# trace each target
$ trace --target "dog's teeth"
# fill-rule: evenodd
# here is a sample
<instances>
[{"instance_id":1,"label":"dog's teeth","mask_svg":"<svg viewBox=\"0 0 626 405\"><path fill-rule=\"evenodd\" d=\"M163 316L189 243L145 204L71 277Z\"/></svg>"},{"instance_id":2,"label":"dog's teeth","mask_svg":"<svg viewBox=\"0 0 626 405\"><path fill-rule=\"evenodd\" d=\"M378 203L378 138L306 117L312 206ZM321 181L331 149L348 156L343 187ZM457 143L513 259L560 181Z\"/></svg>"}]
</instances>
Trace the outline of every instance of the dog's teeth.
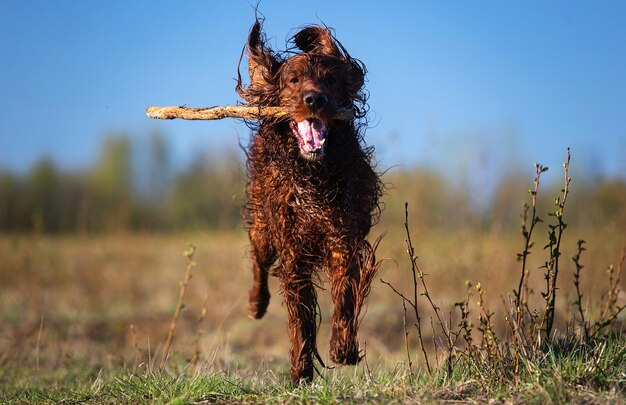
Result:
<instances>
[{"instance_id":1,"label":"dog's teeth","mask_svg":"<svg viewBox=\"0 0 626 405\"><path fill-rule=\"evenodd\" d=\"M325 145L324 144L326 140L327 139L322 139L320 142L321 145Z\"/></svg>"}]
</instances>

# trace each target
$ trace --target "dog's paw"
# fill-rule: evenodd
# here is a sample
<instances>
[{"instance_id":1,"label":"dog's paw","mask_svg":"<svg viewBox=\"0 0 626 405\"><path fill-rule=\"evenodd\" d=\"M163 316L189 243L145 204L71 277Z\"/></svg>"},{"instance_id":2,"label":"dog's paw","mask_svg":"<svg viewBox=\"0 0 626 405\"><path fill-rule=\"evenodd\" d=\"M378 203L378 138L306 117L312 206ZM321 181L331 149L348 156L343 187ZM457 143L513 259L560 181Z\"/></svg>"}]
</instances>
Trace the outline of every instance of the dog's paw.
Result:
<instances>
[{"instance_id":1,"label":"dog's paw","mask_svg":"<svg viewBox=\"0 0 626 405\"><path fill-rule=\"evenodd\" d=\"M331 345L329 354L332 361L337 364L346 365L356 365L361 359L359 352L358 346L355 340L351 341L343 341L331 340Z\"/></svg>"},{"instance_id":2,"label":"dog's paw","mask_svg":"<svg viewBox=\"0 0 626 405\"><path fill-rule=\"evenodd\" d=\"M248 296L248 316L252 319L259 319L263 317L266 312L271 296L268 290L261 289L256 291L254 289L249 291Z\"/></svg>"}]
</instances>

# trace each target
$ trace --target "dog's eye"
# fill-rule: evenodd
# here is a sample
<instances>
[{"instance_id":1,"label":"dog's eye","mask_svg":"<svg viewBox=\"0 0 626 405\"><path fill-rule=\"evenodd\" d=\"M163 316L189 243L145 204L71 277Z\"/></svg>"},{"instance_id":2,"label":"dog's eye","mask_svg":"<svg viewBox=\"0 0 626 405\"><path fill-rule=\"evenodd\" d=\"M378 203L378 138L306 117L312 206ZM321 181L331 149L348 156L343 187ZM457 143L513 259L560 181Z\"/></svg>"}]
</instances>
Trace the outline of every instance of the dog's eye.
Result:
<instances>
[{"instance_id":1,"label":"dog's eye","mask_svg":"<svg viewBox=\"0 0 626 405\"><path fill-rule=\"evenodd\" d=\"M296 76L294 76L290 78L289 81L291 84L295 84L299 82L299 78Z\"/></svg>"}]
</instances>

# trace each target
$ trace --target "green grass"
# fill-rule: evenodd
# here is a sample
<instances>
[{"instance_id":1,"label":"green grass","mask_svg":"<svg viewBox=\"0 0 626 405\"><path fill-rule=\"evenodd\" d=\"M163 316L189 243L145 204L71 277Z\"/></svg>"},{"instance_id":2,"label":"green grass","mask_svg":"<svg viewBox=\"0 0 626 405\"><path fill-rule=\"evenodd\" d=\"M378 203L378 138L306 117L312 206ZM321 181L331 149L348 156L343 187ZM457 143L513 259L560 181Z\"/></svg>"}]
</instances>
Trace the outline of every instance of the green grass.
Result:
<instances>
[{"instance_id":1,"label":"green grass","mask_svg":"<svg viewBox=\"0 0 626 405\"><path fill-rule=\"evenodd\" d=\"M585 346L575 342L556 342L544 351L544 357L529 369L518 374L514 379L508 378L481 380L472 364L462 361L458 362L450 376L440 369L431 375L422 370L411 375L402 363L393 368L376 368L370 372L363 366L353 369L326 370L310 385L293 387L286 376L278 376L270 372L248 376L243 376L226 372L200 372L191 376L188 370L175 374L170 369L162 373L141 368L136 373L129 370L102 371L78 369L30 375L18 367L0 369L1 392L0 403L150 403L181 404L202 402L219 403L372 403L485 402L492 400L517 403L619 403L626 401L626 339L620 337Z\"/></svg>"}]
</instances>

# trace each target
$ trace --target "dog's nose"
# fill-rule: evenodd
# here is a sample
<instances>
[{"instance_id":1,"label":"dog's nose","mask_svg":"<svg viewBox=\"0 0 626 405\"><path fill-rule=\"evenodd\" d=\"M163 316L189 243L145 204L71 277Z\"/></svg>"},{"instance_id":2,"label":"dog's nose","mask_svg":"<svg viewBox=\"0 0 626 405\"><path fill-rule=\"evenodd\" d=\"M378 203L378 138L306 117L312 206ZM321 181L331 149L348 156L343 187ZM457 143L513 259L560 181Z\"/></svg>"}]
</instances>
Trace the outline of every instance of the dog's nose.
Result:
<instances>
[{"instance_id":1,"label":"dog's nose","mask_svg":"<svg viewBox=\"0 0 626 405\"><path fill-rule=\"evenodd\" d=\"M309 92L304 94L303 98L304 102L308 107L312 109L316 109L320 108L326 104L328 100L327 95L323 93L313 92Z\"/></svg>"}]
</instances>

